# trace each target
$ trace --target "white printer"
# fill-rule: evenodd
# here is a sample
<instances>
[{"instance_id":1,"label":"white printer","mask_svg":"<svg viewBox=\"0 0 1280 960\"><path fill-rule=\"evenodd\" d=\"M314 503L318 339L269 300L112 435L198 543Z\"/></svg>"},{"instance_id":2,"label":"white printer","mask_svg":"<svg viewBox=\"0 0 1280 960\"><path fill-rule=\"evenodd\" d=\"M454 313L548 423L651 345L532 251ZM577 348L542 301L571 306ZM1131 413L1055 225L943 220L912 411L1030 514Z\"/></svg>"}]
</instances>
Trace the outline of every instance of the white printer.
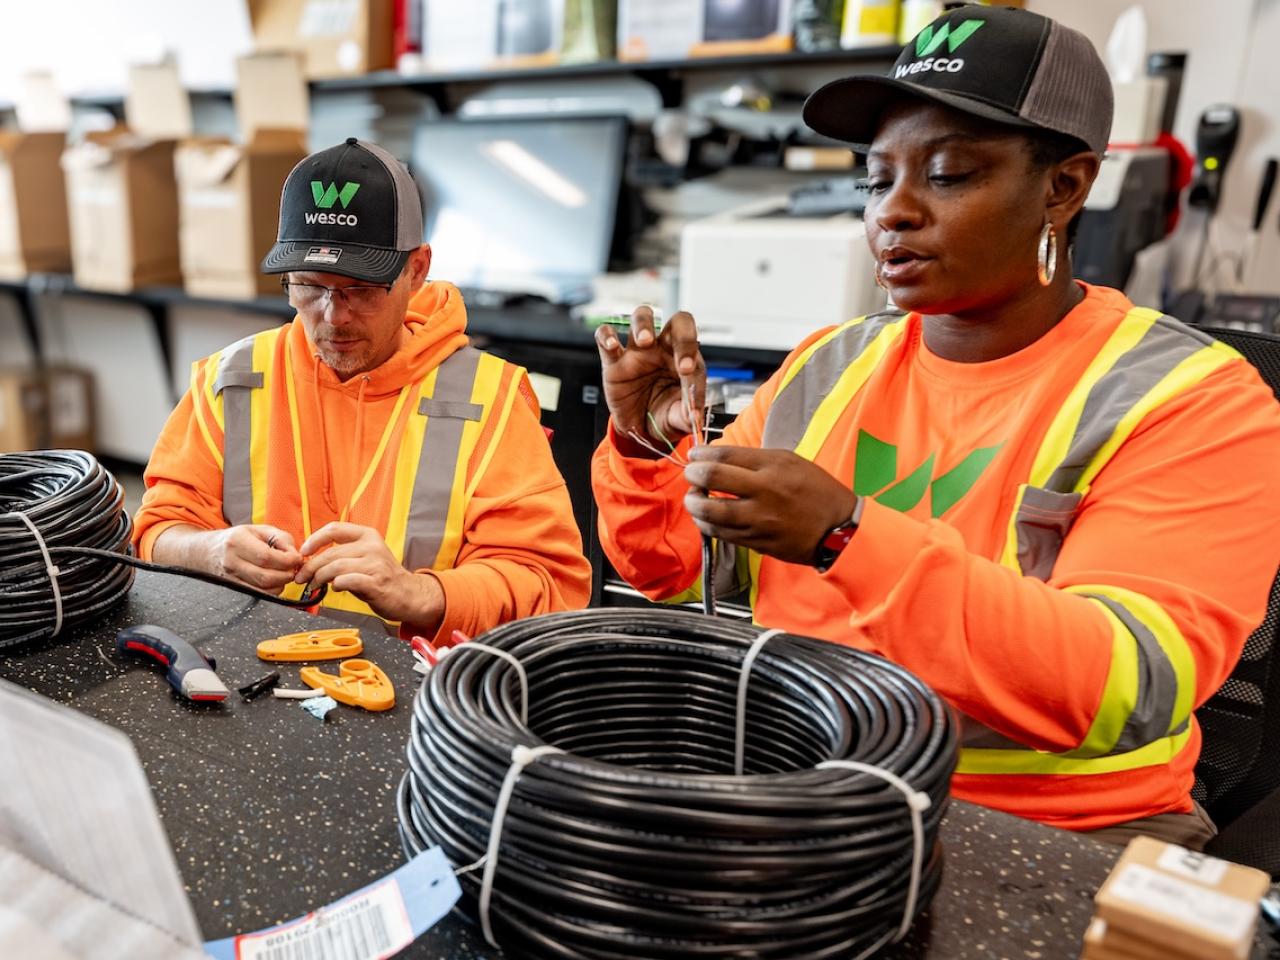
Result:
<instances>
[{"instance_id":1,"label":"white printer","mask_svg":"<svg viewBox=\"0 0 1280 960\"><path fill-rule=\"evenodd\" d=\"M810 332L885 308L886 296L875 282L874 259L868 247L863 222L847 213L831 216L797 216L787 212L788 198L782 195L689 223L681 232L680 305L694 316L702 343L774 350L791 350Z\"/></svg>"}]
</instances>

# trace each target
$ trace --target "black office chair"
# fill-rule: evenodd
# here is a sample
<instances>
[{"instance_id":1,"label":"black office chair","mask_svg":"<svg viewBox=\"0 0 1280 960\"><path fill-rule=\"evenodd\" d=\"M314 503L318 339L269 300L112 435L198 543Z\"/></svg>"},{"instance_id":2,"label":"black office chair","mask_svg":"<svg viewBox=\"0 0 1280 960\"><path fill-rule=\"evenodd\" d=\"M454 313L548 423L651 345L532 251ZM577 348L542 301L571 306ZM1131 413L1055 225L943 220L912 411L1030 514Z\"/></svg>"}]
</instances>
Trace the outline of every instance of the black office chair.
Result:
<instances>
[{"instance_id":1,"label":"black office chair","mask_svg":"<svg viewBox=\"0 0 1280 960\"><path fill-rule=\"evenodd\" d=\"M1269 834L1280 828L1280 575L1271 589L1264 621L1247 641L1241 659L1221 689L1196 712L1204 735L1193 794L1215 820L1221 832L1208 847L1209 852L1256 865L1280 877L1280 844L1275 844L1274 856L1256 841L1260 816L1267 821ZM1205 332L1240 351L1255 366L1280 401L1280 336L1242 331L1204 328Z\"/></svg>"}]
</instances>

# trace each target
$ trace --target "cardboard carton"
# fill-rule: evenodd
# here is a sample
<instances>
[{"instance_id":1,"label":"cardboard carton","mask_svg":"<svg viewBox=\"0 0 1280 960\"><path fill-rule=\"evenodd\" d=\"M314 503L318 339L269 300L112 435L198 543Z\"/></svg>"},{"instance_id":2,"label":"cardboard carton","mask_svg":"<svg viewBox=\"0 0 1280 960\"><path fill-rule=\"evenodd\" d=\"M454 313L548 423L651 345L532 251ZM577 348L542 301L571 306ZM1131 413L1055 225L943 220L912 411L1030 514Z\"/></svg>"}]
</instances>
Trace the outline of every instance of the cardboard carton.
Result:
<instances>
[{"instance_id":1,"label":"cardboard carton","mask_svg":"<svg viewBox=\"0 0 1280 960\"><path fill-rule=\"evenodd\" d=\"M559 62L564 33L565 0L472 0L465 16L459 16L455 0L422 0L423 40L422 64L427 71L438 72L453 70L545 66Z\"/></svg>"},{"instance_id":2,"label":"cardboard carton","mask_svg":"<svg viewBox=\"0 0 1280 960\"><path fill-rule=\"evenodd\" d=\"M88 372L71 367L53 366L41 370L21 368L0 369L0 453L49 448L68 448L92 451L95 446L95 427L92 378Z\"/></svg>"},{"instance_id":3,"label":"cardboard carton","mask_svg":"<svg viewBox=\"0 0 1280 960\"><path fill-rule=\"evenodd\" d=\"M312 80L356 75L393 67L393 0L249 0L249 10L257 49L261 51L294 50L303 53L305 75Z\"/></svg>"},{"instance_id":4,"label":"cardboard carton","mask_svg":"<svg viewBox=\"0 0 1280 960\"><path fill-rule=\"evenodd\" d=\"M629 61L676 59L685 58L704 38L704 0L618 0L617 21L617 55L620 60Z\"/></svg>"},{"instance_id":5,"label":"cardboard carton","mask_svg":"<svg viewBox=\"0 0 1280 960\"><path fill-rule=\"evenodd\" d=\"M142 286L176 285L181 281L178 251L178 210L173 158L177 138L191 134L190 101L182 88L174 64L165 64L132 67L125 107L127 126L87 134L83 142L68 148L62 155L62 167L67 177L74 275L77 286L123 292Z\"/></svg>"},{"instance_id":6,"label":"cardboard carton","mask_svg":"<svg viewBox=\"0 0 1280 960\"><path fill-rule=\"evenodd\" d=\"M18 112L20 131L0 131L0 278L18 280L33 272L68 272L72 264L64 177L58 160L65 146L65 131L69 118L69 107L54 86L51 75L45 74L25 77Z\"/></svg>"},{"instance_id":7,"label":"cardboard carton","mask_svg":"<svg viewBox=\"0 0 1280 960\"><path fill-rule=\"evenodd\" d=\"M793 47L791 23L791 0L706 0L704 10L703 40L691 50L691 56L731 56L790 51Z\"/></svg>"},{"instance_id":8,"label":"cardboard carton","mask_svg":"<svg viewBox=\"0 0 1280 960\"><path fill-rule=\"evenodd\" d=\"M242 299L279 292L278 277L262 275L259 264L276 238L281 189L288 174L306 154L307 92L299 53L255 54L238 60L235 100L240 132L240 144L221 137L183 140L174 156L179 189L181 266L186 290L196 296Z\"/></svg>"},{"instance_id":9,"label":"cardboard carton","mask_svg":"<svg viewBox=\"0 0 1280 960\"><path fill-rule=\"evenodd\" d=\"M1246 960L1259 916L1259 902L1271 881L1262 871L1199 854L1145 836L1133 839L1095 897L1097 916L1106 922L1106 938L1125 934L1125 953L1132 953L1134 943L1146 943L1165 956L1176 956L1179 951L1204 960ZM1119 952L1103 945L1106 954Z\"/></svg>"}]
</instances>

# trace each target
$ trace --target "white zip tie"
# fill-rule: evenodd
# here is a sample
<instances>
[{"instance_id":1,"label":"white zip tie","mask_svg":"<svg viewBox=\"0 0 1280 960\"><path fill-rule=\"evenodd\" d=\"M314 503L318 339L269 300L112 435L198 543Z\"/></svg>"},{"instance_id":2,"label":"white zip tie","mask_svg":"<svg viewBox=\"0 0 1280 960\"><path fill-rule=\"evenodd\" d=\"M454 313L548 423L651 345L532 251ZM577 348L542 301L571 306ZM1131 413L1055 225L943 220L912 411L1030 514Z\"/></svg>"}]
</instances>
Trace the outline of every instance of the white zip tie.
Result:
<instances>
[{"instance_id":1,"label":"white zip tie","mask_svg":"<svg viewBox=\"0 0 1280 960\"><path fill-rule=\"evenodd\" d=\"M63 606L58 577L60 573L59 568L53 563L45 541L39 530L27 515L20 511L12 511L4 515L18 518L27 526L35 539L44 561L46 573L51 585L55 607L55 623L50 638L56 638L60 633L63 623Z\"/></svg>"},{"instance_id":2,"label":"white zip tie","mask_svg":"<svg viewBox=\"0 0 1280 960\"><path fill-rule=\"evenodd\" d=\"M445 649L453 651L479 650L499 657L510 663L515 669L519 677L521 688L521 723L527 726L529 691L527 675L524 667L518 658L506 651L489 645L472 640L454 647Z\"/></svg>"},{"instance_id":3,"label":"white zip tie","mask_svg":"<svg viewBox=\"0 0 1280 960\"><path fill-rule=\"evenodd\" d=\"M751 669L759 653L767 642L777 636L787 632L779 629L769 629L757 636L748 650L742 662L738 686L736 709L735 765L735 775L743 776L745 749L746 698Z\"/></svg>"},{"instance_id":4,"label":"white zip tie","mask_svg":"<svg viewBox=\"0 0 1280 960\"><path fill-rule=\"evenodd\" d=\"M493 935L490 919L490 905L503 826L516 781L525 768L545 755L566 752L557 747L549 745L532 747L517 745L512 750L512 762L507 772L496 800L486 853L481 859L455 872L456 877L471 871L483 864L484 870L478 902L482 931L487 942L494 948L499 947Z\"/></svg>"},{"instance_id":5,"label":"white zip tie","mask_svg":"<svg viewBox=\"0 0 1280 960\"><path fill-rule=\"evenodd\" d=\"M818 764L816 769L844 769L868 774L884 780L903 794L910 813L914 842L908 893L902 920L893 941L900 941L909 930L918 899L923 863L925 837L922 813L929 809L932 803L931 798L925 793L915 790L899 776L883 768L853 760L833 759ZM854 960L865 960L883 945L882 941L861 954Z\"/></svg>"}]
</instances>

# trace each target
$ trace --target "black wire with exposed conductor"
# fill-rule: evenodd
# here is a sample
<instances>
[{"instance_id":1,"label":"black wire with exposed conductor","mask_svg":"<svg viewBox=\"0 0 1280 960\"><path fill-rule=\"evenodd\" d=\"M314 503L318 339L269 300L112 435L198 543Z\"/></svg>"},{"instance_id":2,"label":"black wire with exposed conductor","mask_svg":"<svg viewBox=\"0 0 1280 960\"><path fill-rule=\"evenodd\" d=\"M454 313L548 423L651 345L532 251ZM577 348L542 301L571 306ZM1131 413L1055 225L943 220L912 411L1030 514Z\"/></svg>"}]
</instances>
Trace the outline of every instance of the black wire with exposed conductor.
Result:
<instances>
[{"instance_id":1,"label":"black wire with exposed conductor","mask_svg":"<svg viewBox=\"0 0 1280 960\"><path fill-rule=\"evenodd\" d=\"M134 568L203 580L256 598L296 608L314 606L324 594L323 587L294 601L260 591L239 582L191 569L145 562L130 554L131 521L125 511L122 487L91 454L74 450L47 450L0 455L0 650L48 637L103 615L126 596L134 580ZM51 574L42 549L55 561L57 571ZM57 597L51 578L57 576Z\"/></svg>"},{"instance_id":2,"label":"black wire with exposed conductor","mask_svg":"<svg viewBox=\"0 0 1280 960\"><path fill-rule=\"evenodd\" d=\"M455 866L475 865L486 854L498 793L520 748L550 745L566 752L542 753L518 774L502 824L488 916L497 942L513 956L572 958L700 957L854 958L894 939L904 918L917 843L904 792L867 772L817 767L826 761L872 765L927 798L916 916L934 894L942 867L937 835L957 754L957 727L949 708L915 676L881 658L815 639L775 633L759 648L747 685L744 776L735 776L738 686L746 654L762 632L756 627L682 611L660 609L564 613L518 621L489 631L477 641L516 658L527 675L528 704L516 666L498 654L460 646L442 657L418 691L408 748L409 767L398 796L401 840L409 857L436 843ZM459 870L467 911L476 913L482 878L477 870Z\"/></svg>"}]
</instances>

